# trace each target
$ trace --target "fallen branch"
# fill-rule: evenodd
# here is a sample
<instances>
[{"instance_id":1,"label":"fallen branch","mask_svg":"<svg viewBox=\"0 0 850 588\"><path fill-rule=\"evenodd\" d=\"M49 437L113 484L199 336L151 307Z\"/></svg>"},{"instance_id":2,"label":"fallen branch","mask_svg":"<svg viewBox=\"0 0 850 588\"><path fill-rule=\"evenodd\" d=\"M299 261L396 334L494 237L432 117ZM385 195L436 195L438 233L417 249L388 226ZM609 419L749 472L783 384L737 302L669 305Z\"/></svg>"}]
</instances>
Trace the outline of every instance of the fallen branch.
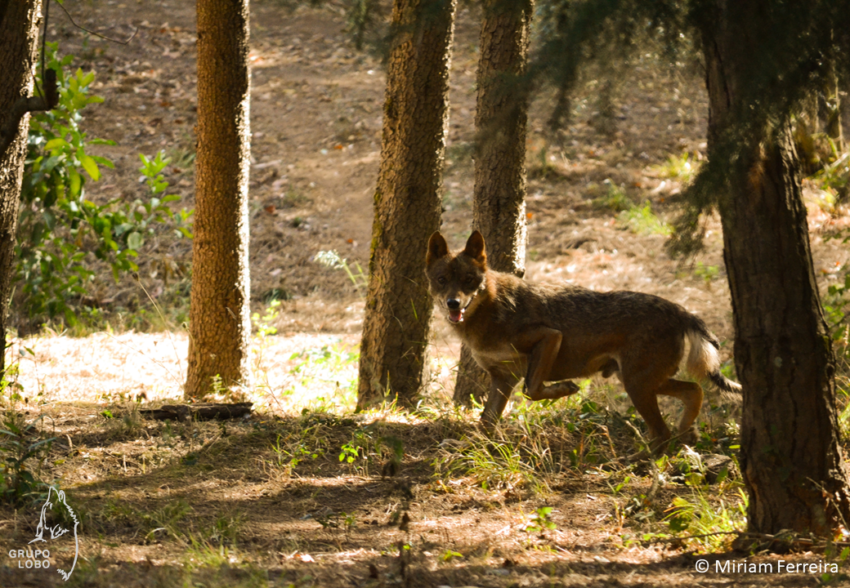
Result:
<instances>
[{"instance_id":1,"label":"fallen branch","mask_svg":"<svg viewBox=\"0 0 850 588\"><path fill-rule=\"evenodd\" d=\"M767 543L763 548L767 549L770 544L778 543L787 549L796 548L805 548L810 550L819 549L824 549L829 545L842 548L850 546L850 542L842 541L830 541L826 539L816 540L818 539L796 537L791 533L770 534L740 531L721 531L695 535L660 537L638 541L643 546L662 543L680 543L686 540L704 538L723 535L736 535L739 541L743 539L752 539Z\"/></svg>"},{"instance_id":2,"label":"fallen branch","mask_svg":"<svg viewBox=\"0 0 850 588\"><path fill-rule=\"evenodd\" d=\"M223 420L240 418L252 412L252 402L243 403L227 404L203 403L180 405L164 405L157 409L144 409L140 411L143 416L157 420L174 420L178 421L193 420Z\"/></svg>"}]
</instances>

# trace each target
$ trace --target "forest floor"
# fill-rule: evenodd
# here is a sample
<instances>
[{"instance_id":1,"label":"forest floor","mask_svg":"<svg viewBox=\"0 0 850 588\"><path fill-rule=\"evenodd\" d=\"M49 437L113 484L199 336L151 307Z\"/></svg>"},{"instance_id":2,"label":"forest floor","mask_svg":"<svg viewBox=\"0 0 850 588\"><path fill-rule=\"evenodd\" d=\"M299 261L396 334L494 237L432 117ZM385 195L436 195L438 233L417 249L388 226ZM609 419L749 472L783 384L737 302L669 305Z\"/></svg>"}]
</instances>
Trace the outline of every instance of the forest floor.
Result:
<instances>
[{"instance_id":1,"label":"forest floor","mask_svg":"<svg viewBox=\"0 0 850 588\"><path fill-rule=\"evenodd\" d=\"M144 419L139 410L179 399L185 375L189 241L161 236L145 245L138 278L115 283L105 272L93 294L107 320L66 334L45 330L13 341L6 360L17 364L20 401L7 400L6 423L35 422L38 432L55 438L37 470L44 480L57 482L78 517L79 559L67 585L90 586L630 586L810 586L846 581L844 573L823 575L835 554L731 551L731 534L687 540L686 534L726 533L744 526L742 485L734 476L705 485L709 455L735 452L735 409L709 396L698 450L654 463L622 461L637 448L642 426L619 387L597 379L584 383L587 393L557 404L515 402L494 441L478 434L475 411L455 410L449 403L459 346L440 317L434 318L432 384L419 410L409 413L389 408L354 415L358 341L363 315L361 268L367 265L372 217L372 193L378 170L385 76L379 57L353 49L340 6L287 8L284 2L252 2L251 287L256 326L276 327L276 335L259 329L253 345L255 414L233 422L161 422ZM532 103L528 142L528 272L530 281L565 281L600 290L631 289L664 296L703 318L723 342L723 359L729 361L732 327L719 220L708 216L704 252L686 262L670 258L663 249L681 190L705 153L706 98L700 76L685 66L669 69L647 54L613 88L613 115L599 115L599 83L588 77L575 100L568 126L555 137L546 132L552 96L543 94ZM139 155L164 150L173 160L165 175L184 207L194 207L192 165L196 116L194 2L93 0L66 5L80 25L121 38L138 31L124 46L82 34L56 9L48 32L84 71L96 71L94 90L106 100L84 111L83 129L118 144L97 148L116 165L86 187L91 200L140 198ZM453 247L462 246L471 225L472 154L478 14L462 4L454 35L442 229ZM31 569L10 550L26 549L38 529L40 505L0 509L0 586L64 585L56 567L69 568L77 549L68 536L52 540L51 569ZM823 203L816 185L807 183L806 194L815 270L823 291L844 278L848 249L828 236L847 222ZM316 262L316 253L332 250L347 260L354 277ZM758 574L729 568L730 564L763 564ZM789 563L816 564L812 569L789 571Z\"/></svg>"}]
</instances>

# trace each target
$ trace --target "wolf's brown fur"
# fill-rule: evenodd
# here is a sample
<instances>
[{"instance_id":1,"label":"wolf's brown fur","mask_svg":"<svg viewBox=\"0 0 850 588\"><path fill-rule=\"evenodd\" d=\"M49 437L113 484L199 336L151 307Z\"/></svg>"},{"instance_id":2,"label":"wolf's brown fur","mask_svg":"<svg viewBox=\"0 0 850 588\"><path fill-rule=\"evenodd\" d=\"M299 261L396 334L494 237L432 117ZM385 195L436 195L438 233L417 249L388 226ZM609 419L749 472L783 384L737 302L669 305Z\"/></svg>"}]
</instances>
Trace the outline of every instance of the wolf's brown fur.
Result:
<instances>
[{"instance_id":1,"label":"wolf's brown fur","mask_svg":"<svg viewBox=\"0 0 850 588\"><path fill-rule=\"evenodd\" d=\"M677 432L689 436L702 404L703 391L699 384L673 379L683 358L685 337L689 338L690 348L686 368L697 380L707 378L725 391L738 391L741 387L719 373L718 341L702 321L677 304L649 294L624 291L596 292L577 287L552 287L530 284L512 275L487 269L484 238L475 230L462 251L451 254L445 239L438 231L430 237L425 268L431 292L440 308L447 311L448 321L470 349L477 363L491 375L491 389L481 420L489 431L497 422L516 383L525 376L524 394L532 400L555 399L576 393L579 387L565 380L601 373L606 377L616 373L649 429L656 448L672 437L659 409L657 395L667 395L681 400L685 408Z\"/></svg>"}]
</instances>

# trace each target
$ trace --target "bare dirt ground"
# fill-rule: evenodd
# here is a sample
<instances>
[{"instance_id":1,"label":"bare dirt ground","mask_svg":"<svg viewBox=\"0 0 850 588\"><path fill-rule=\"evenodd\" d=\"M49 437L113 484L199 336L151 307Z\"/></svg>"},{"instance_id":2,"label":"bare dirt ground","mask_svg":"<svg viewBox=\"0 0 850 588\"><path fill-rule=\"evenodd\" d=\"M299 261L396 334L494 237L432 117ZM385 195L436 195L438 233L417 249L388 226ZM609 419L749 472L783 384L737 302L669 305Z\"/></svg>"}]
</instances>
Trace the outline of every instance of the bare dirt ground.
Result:
<instances>
[{"instance_id":1,"label":"bare dirt ground","mask_svg":"<svg viewBox=\"0 0 850 588\"><path fill-rule=\"evenodd\" d=\"M261 315L273 295L285 298L269 322L279 332L254 340L256 416L226 424L156 422L140 418L138 408L180 398L188 339L183 331L190 243L155 239L141 259L139 282L100 280L97 295L116 323L157 332L109 329L78 339L51 332L15 341L7 356L18 363L19 411L56 439L40 470L46 480L57 480L80 517L79 560L68 584L91 586L669 586L810 586L833 580L814 572L782 573L779 562L823 562L823 553L778 555L726 552L706 557L712 571L698 574L699 544L658 535L677 495L698 504L697 491L645 465L611 465L636 447L630 426L642 424L625 410L622 391L595 380L590 386L592 402L532 408L517 402L496 451L476 433L474 416L448 406L458 348L440 319L434 322L434 377L428 401L414 415L387 410L351 415L363 299L348 275L315 262L318 251L335 250L351 264L366 267L372 217L372 193L379 163L384 74L379 58L355 50L345 34L344 12L336 5L291 10L278 2L254 0L252 8L252 94L251 261L252 305ZM611 185L664 219L672 220L686 173L669 173L668 157L697 163L705 149L706 101L698 75L661 68L649 55L616 87L614 119L600 122L592 81L577 96L569 126L556 141L545 136L549 103L544 96L534 102L529 127L528 280L568 281L599 290L630 289L662 295L701 316L725 343L732 335L730 300L723 269L719 221L709 217L705 253L684 264L665 255L663 230L612 209ZM163 150L175 160L166 177L187 208L193 206L192 156L196 116L194 3L172 1L94 0L67 5L80 24L119 38L138 31L127 46L86 37L55 11L49 37L77 58L74 65L97 72L96 90L106 102L85 112L85 129L93 136L116 140L118 146L100 148L117 166L87 188L93 200L139 197L138 154ZM462 6L456 26L442 226L454 247L464 243L471 219L477 12ZM36 531L39 506L0 509L0 586L46 586L63 584L54 567L71 565L73 550L67 542L56 548L50 570L27 569L7 552L25 547ZM823 237L844 221L821 211L810 188L809 222L816 269L823 288L843 277L847 249ZM728 450L727 411L707 405L703 418L708 452ZM728 482L703 491L711 510L735 509L741 499ZM718 572L715 566L729 561L771 564L773 573ZM539 508L551 507L552 528L528 530Z\"/></svg>"}]
</instances>

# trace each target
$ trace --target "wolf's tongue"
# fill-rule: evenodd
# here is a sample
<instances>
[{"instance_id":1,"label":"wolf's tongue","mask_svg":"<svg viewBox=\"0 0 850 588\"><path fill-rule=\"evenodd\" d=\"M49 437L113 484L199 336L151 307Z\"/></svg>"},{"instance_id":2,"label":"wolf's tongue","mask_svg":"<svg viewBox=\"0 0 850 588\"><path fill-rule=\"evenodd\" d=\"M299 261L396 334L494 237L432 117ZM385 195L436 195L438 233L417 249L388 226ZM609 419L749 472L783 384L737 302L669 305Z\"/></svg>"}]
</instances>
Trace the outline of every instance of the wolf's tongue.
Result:
<instances>
[{"instance_id":1,"label":"wolf's tongue","mask_svg":"<svg viewBox=\"0 0 850 588\"><path fill-rule=\"evenodd\" d=\"M462 319L462 312L459 308L458 310L450 310L449 313L449 317L450 321L455 322L460 322Z\"/></svg>"}]
</instances>

